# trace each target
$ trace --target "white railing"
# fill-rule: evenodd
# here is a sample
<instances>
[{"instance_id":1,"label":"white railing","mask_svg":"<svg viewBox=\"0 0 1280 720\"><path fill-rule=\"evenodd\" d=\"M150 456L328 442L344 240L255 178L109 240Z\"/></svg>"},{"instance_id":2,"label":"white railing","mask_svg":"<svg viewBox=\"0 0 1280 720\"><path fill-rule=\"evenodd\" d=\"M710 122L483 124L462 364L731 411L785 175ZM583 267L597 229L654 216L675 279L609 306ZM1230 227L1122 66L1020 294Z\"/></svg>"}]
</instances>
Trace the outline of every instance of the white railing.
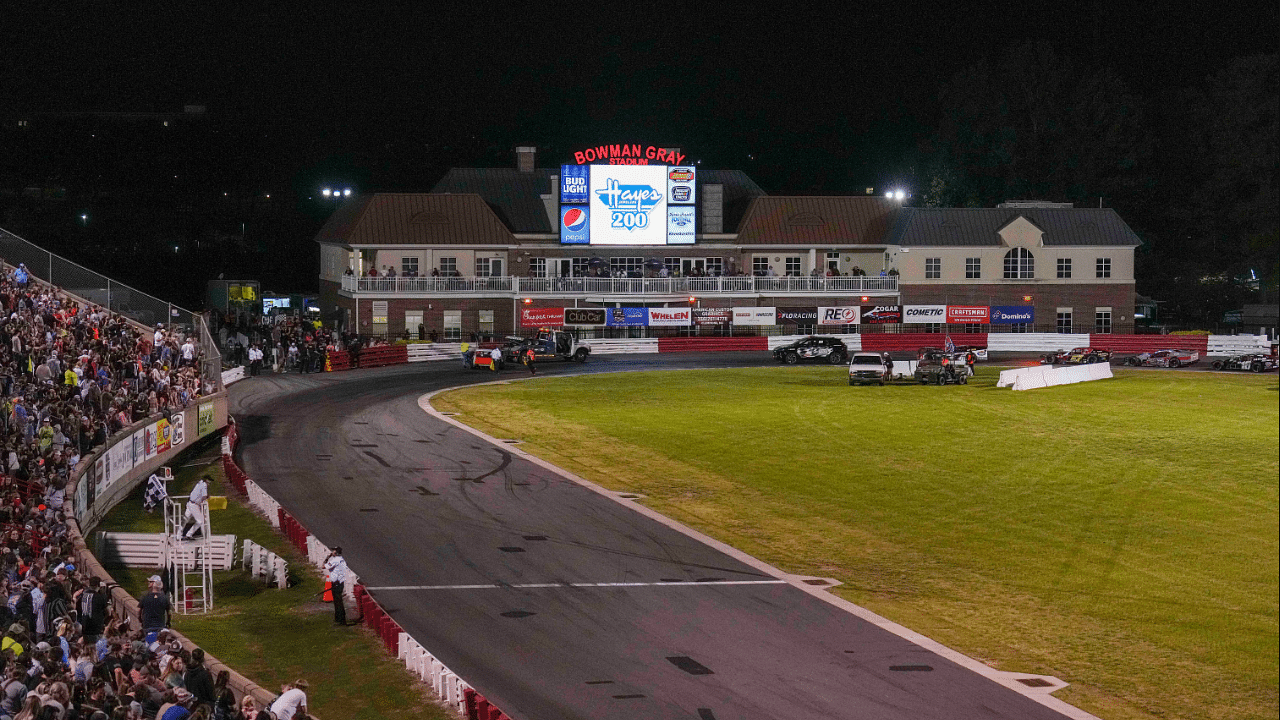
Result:
<instances>
[{"instance_id":1,"label":"white railing","mask_svg":"<svg viewBox=\"0 0 1280 720\"><path fill-rule=\"evenodd\" d=\"M287 588L287 561L264 547L246 538L243 542L242 564L245 570L251 573L254 578L264 582L274 584L281 589Z\"/></svg>"},{"instance_id":2,"label":"white railing","mask_svg":"<svg viewBox=\"0 0 1280 720\"><path fill-rule=\"evenodd\" d=\"M578 277L527 278L510 276L490 277L473 277L381 278L342 276L342 289L347 292L365 294L453 294L498 293L514 295L542 295L589 294L612 295L709 295L731 293L805 294L826 293L897 292L897 276L789 277L756 277L752 276L649 278L600 278Z\"/></svg>"}]
</instances>

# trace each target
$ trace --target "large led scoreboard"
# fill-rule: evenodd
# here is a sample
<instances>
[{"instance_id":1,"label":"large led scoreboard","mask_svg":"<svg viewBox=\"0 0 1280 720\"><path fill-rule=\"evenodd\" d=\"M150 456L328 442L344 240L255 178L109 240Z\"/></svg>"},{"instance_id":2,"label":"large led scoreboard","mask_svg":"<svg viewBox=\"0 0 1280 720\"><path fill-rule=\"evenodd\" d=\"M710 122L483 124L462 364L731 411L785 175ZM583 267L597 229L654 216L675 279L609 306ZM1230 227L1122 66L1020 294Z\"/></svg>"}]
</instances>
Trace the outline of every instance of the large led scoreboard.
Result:
<instances>
[{"instance_id":1,"label":"large led scoreboard","mask_svg":"<svg viewBox=\"0 0 1280 720\"><path fill-rule=\"evenodd\" d=\"M660 245L693 244L695 240L696 169L692 166L653 164L582 164L561 166L560 185L560 236L562 244L619 245Z\"/></svg>"}]
</instances>

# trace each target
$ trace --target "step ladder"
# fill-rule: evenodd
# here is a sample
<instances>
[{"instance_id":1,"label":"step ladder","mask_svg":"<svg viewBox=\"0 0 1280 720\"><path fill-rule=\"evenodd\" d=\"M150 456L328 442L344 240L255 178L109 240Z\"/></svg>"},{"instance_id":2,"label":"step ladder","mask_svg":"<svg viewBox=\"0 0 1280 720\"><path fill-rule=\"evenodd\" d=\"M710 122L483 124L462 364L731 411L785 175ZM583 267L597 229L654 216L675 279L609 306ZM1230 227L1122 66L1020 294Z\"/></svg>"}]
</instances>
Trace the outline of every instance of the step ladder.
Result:
<instances>
[{"instance_id":1,"label":"step ladder","mask_svg":"<svg viewBox=\"0 0 1280 720\"><path fill-rule=\"evenodd\" d=\"M184 539L182 532L189 496L170 496L165 499L165 522L163 560L166 571L172 571L173 609L180 614L205 614L213 608L212 566L209 561L211 528L207 501L201 507L203 532L196 539Z\"/></svg>"}]
</instances>

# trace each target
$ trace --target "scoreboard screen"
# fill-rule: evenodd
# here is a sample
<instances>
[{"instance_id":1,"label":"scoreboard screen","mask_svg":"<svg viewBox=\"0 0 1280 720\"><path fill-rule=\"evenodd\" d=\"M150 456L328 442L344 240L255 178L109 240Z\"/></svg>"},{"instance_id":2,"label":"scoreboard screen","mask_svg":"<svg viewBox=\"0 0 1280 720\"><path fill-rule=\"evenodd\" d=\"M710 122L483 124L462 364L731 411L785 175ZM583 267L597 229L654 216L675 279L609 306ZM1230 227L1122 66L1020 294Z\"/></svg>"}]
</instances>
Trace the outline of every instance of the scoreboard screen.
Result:
<instances>
[{"instance_id":1,"label":"scoreboard screen","mask_svg":"<svg viewBox=\"0 0 1280 720\"><path fill-rule=\"evenodd\" d=\"M617 246L693 244L695 237L696 168L687 166L645 165L562 165L560 180L560 235L562 244L613 245Z\"/></svg>"}]
</instances>

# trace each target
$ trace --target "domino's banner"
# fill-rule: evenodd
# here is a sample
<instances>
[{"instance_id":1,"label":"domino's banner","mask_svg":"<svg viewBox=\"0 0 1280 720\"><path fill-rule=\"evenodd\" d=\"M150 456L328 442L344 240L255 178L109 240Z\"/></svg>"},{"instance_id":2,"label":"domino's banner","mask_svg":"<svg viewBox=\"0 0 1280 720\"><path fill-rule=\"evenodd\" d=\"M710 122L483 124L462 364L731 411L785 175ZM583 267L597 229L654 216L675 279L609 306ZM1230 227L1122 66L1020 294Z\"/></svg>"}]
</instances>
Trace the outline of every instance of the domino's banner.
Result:
<instances>
[{"instance_id":1,"label":"domino's banner","mask_svg":"<svg viewBox=\"0 0 1280 720\"><path fill-rule=\"evenodd\" d=\"M649 308L643 307L608 308L607 326L616 327L643 327L648 325L649 317Z\"/></svg>"},{"instance_id":2,"label":"domino's banner","mask_svg":"<svg viewBox=\"0 0 1280 720\"><path fill-rule=\"evenodd\" d=\"M587 204L589 200L588 192L590 165L561 165L560 186L561 204Z\"/></svg>"},{"instance_id":3,"label":"domino's banner","mask_svg":"<svg viewBox=\"0 0 1280 720\"><path fill-rule=\"evenodd\" d=\"M565 205L560 207L560 240L562 244L590 244L590 209L586 206Z\"/></svg>"},{"instance_id":4,"label":"domino's banner","mask_svg":"<svg viewBox=\"0 0 1280 720\"><path fill-rule=\"evenodd\" d=\"M990 324L1012 324L1031 323L1035 322L1034 306L991 306L990 311Z\"/></svg>"}]
</instances>

